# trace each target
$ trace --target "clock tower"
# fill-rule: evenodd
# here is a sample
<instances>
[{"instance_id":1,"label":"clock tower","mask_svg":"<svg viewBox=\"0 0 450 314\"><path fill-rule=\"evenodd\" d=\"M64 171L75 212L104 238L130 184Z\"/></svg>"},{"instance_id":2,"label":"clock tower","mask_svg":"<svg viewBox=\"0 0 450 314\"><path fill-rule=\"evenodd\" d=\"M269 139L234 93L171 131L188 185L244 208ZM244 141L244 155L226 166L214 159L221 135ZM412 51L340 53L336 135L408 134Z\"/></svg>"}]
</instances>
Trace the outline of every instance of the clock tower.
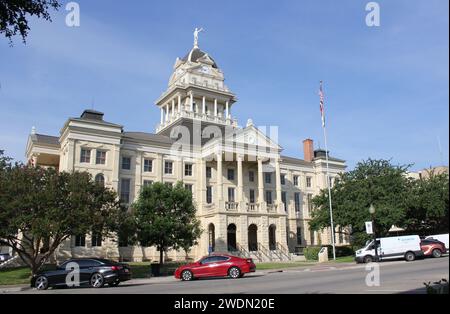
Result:
<instances>
[{"instance_id":1,"label":"clock tower","mask_svg":"<svg viewBox=\"0 0 450 314\"><path fill-rule=\"evenodd\" d=\"M205 126L213 124L223 128L227 127L238 128L237 121L231 116L231 110L237 99L233 92L225 85L224 75L213 58L207 53L201 50L198 45L198 29L196 29L195 35L194 45L188 54L182 59L177 58L169 81L168 88L159 98L156 103L161 112L161 118L156 130L157 134L169 136L174 126L185 125L189 127L195 124L201 124L203 130Z\"/></svg>"}]
</instances>

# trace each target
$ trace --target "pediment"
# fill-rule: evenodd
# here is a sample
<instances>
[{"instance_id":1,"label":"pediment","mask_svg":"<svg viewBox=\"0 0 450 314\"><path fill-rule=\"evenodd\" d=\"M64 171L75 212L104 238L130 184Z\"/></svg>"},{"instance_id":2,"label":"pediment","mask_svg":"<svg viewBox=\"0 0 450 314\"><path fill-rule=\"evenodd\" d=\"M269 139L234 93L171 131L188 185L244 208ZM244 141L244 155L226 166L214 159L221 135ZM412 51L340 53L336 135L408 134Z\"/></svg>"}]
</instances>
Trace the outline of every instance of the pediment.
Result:
<instances>
[{"instance_id":1,"label":"pediment","mask_svg":"<svg viewBox=\"0 0 450 314\"><path fill-rule=\"evenodd\" d=\"M237 131L233 136L229 136L226 140L227 142L232 141L236 144L246 146L257 146L260 148L270 148L276 150L281 150L282 148L272 139L267 136L258 129L252 125L245 128Z\"/></svg>"},{"instance_id":2,"label":"pediment","mask_svg":"<svg viewBox=\"0 0 450 314\"><path fill-rule=\"evenodd\" d=\"M209 65L213 65L215 63L214 60L211 59L208 54L205 54L205 55L198 59L197 62Z\"/></svg>"}]
</instances>

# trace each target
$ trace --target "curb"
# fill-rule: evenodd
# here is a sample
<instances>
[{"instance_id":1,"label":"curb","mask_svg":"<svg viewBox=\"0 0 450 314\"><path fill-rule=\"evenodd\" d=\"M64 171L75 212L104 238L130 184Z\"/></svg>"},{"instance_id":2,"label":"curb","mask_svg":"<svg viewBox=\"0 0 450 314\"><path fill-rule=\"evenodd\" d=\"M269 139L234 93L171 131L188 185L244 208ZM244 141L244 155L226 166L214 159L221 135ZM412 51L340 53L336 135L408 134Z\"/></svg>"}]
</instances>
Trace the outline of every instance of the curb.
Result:
<instances>
[{"instance_id":1,"label":"curb","mask_svg":"<svg viewBox=\"0 0 450 314\"><path fill-rule=\"evenodd\" d=\"M19 286L15 287L0 287L0 294L13 293L26 291L31 290L31 287L25 286Z\"/></svg>"}]
</instances>

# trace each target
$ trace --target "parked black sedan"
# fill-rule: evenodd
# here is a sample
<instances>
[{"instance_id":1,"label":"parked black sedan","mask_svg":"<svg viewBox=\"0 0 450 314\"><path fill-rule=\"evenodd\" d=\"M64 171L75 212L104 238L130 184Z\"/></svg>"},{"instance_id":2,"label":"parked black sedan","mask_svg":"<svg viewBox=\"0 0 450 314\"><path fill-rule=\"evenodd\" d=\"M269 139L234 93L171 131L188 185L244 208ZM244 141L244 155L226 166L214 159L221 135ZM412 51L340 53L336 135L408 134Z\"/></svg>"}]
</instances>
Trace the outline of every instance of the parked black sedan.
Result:
<instances>
[{"instance_id":1,"label":"parked black sedan","mask_svg":"<svg viewBox=\"0 0 450 314\"><path fill-rule=\"evenodd\" d=\"M31 282L31 287L41 290L45 290L51 287L74 287L89 286L93 288L101 288L106 284L112 287L119 285L120 283L131 279L131 271L129 265L115 262L110 260L94 258L84 258L82 259L71 259L64 262L55 270L42 272L32 277Z\"/></svg>"}]
</instances>

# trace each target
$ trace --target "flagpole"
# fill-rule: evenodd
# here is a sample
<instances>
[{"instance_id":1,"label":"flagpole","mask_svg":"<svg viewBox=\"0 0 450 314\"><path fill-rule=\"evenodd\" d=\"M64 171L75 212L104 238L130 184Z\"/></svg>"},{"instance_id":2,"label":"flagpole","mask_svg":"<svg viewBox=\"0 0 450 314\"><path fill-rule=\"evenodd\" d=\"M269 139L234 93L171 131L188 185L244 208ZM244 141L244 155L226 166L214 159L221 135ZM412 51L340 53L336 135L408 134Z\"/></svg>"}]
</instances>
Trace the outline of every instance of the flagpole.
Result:
<instances>
[{"instance_id":1,"label":"flagpole","mask_svg":"<svg viewBox=\"0 0 450 314\"><path fill-rule=\"evenodd\" d=\"M329 156L327 136L325 119L324 104L323 83L321 80L320 85L321 107L322 120L322 124L324 136L325 143L326 161L326 171L327 183L329 202L329 211L330 215L331 233L332 243L333 255L333 259L336 260L336 255L335 234L332 203L331 182L329 172Z\"/></svg>"},{"instance_id":2,"label":"flagpole","mask_svg":"<svg viewBox=\"0 0 450 314\"><path fill-rule=\"evenodd\" d=\"M332 203L331 184L329 172L329 154L328 149L327 136L326 127L325 126L323 127L325 143L326 157L327 178L327 183L329 198L330 223L331 223L332 244L333 252L333 259L336 260L336 256L335 235L334 225L333 212Z\"/></svg>"}]
</instances>

